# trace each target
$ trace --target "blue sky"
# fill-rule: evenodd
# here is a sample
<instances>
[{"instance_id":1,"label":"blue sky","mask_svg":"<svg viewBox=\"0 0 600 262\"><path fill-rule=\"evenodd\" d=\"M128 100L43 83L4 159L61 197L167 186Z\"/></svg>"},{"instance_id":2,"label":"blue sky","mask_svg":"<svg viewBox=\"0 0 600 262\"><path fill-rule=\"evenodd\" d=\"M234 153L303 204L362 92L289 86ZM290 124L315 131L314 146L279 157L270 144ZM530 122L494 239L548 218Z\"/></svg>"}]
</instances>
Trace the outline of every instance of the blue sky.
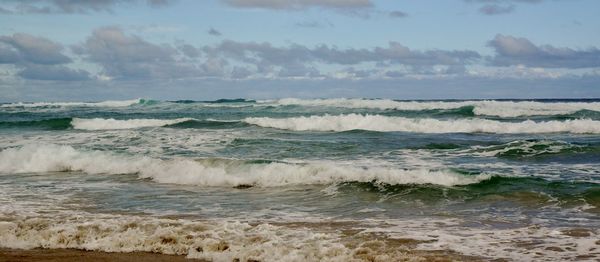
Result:
<instances>
[{"instance_id":1,"label":"blue sky","mask_svg":"<svg viewBox=\"0 0 600 262\"><path fill-rule=\"evenodd\" d=\"M59 101L144 98L163 99L186 99L310 97L370 97L408 99L529 98L577 98L600 97L600 2L595 0L401 0L387 1L365 0L120 0L5 0L0 3L0 102L25 101Z\"/></svg>"}]
</instances>

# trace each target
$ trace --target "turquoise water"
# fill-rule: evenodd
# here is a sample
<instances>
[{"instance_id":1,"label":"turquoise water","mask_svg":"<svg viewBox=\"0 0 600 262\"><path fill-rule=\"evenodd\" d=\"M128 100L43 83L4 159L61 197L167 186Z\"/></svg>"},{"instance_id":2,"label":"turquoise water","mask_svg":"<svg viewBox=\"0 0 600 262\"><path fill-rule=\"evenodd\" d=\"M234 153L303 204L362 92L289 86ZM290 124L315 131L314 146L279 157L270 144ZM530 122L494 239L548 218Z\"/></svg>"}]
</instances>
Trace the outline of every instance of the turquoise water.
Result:
<instances>
[{"instance_id":1,"label":"turquoise water","mask_svg":"<svg viewBox=\"0 0 600 262\"><path fill-rule=\"evenodd\" d=\"M20 103L0 105L0 196L2 220L16 223L39 217L78 217L92 221L106 215L152 219L168 216L191 221L228 221L234 223L328 222L343 221L369 232L381 232L388 236L426 240L416 248L425 250L446 249L467 255L518 260L561 260L584 256L590 259L600 259L600 243L596 243L600 221L600 100L483 101L405 101L357 99L277 100L159 101L138 99L129 101L109 101L98 103ZM11 228L0 241L3 246L15 247L13 236L20 239L21 246L62 247L53 240L21 237ZM262 260L277 260L264 254ZM106 250L105 246L97 245L93 249Z\"/></svg>"}]
</instances>

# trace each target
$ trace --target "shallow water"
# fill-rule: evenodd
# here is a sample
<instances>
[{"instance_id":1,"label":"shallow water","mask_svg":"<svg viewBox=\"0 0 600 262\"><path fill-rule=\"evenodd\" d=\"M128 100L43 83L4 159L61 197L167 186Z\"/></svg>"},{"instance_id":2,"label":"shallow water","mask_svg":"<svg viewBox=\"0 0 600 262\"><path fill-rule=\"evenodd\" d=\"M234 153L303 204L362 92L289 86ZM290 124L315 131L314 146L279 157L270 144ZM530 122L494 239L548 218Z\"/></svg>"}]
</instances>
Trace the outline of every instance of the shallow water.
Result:
<instances>
[{"instance_id":1,"label":"shallow water","mask_svg":"<svg viewBox=\"0 0 600 262\"><path fill-rule=\"evenodd\" d=\"M135 100L94 103L21 103L0 105L0 221L0 247L37 247L60 248L69 247L109 251L150 251L227 261L236 258L258 258L269 261L288 253L287 260L334 260L361 259L336 230L322 231L321 223L345 223L361 235L380 234L388 239L411 239L422 241L410 248L421 250L450 250L463 255L518 260L600 259L600 244L597 240L600 226L600 102L595 100L485 101L407 101L350 99L282 100L265 101L225 100L204 102ZM199 245L206 248L227 238L229 250L194 252ZM370 247L372 251L392 258L397 249L389 248L385 251ZM308 231L288 226L300 222L310 222ZM307 243L328 247L322 250L298 248ZM186 227L199 224L210 229L210 234ZM273 253L256 251L265 249L266 242L277 246ZM251 242L252 233L270 241ZM182 239L173 243L162 240L166 235ZM127 228L125 221L135 221L135 230ZM195 232L192 239L185 239L185 232Z\"/></svg>"}]
</instances>

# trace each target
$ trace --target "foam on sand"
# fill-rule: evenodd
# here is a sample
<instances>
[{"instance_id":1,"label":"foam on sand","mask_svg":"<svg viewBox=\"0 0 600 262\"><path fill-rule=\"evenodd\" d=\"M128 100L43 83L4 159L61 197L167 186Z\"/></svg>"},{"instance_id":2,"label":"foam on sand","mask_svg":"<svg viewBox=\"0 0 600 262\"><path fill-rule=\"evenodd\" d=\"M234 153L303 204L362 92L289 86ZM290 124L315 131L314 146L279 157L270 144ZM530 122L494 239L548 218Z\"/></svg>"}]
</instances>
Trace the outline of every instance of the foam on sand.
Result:
<instances>
[{"instance_id":1,"label":"foam on sand","mask_svg":"<svg viewBox=\"0 0 600 262\"><path fill-rule=\"evenodd\" d=\"M347 114L341 115L306 116L287 118L253 117L244 119L243 122L263 127L301 131L336 131L363 130L387 132L395 131L421 133L498 133L502 134L517 133L590 133L596 134L600 133L600 121L583 119L560 121L551 121L537 122L529 120L518 122L506 122L483 119L459 119L441 120L430 118L416 118L393 117L378 115Z\"/></svg>"},{"instance_id":2,"label":"foam on sand","mask_svg":"<svg viewBox=\"0 0 600 262\"><path fill-rule=\"evenodd\" d=\"M148 127L158 127L175 124L187 121L194 120L191 118L165 119L136 119L120 120L109 118L111 119L96 118L90 119L76 118L72 118L71 124L74 129L91 130L105 130L124 129L128 129Z\"/></svg>"},{"instance_id":3,"label":"foam on sand","mask_svg":"<svg viewBox=\"0 0 600 262\"><path fill-rule=\"evenodd\" d=\"M197 160L182 158L165 160L139 156L123 156L101 151L80 151L72 147L48 144L40 145L29 144L18 148L10 148L0 151L0 173L25 173L75 171L80 171L91 174L136 174L141 178L149 178L160 183L168 183L207 186L229 186L247 185L265 187L299 185L332 184L344 182L374 182L394 185L399 184L431 184L449 186L477 183L490 178L490 175L463 175L450 170L404 169L382 166L369 167L348 165L330 161L307 163L285 163L281 162L259 163L249 161L226 159L201 159Z\"/></svg>"},{"instance_id":4,"label":"foam on sand","mask_svg":"<svg viewBox=\"0 0 600 262\"><path fill-rule=\"evenodd\" d=\"M372 243L368 241L357 245L345 245L338 234L330 231L322 232L313 228L295 228L264 223L252 224L236 221L198 221L186 219L171 219L118 215L97 215L82 213L74 215L63 215L55 218L43 217L29 217L7 218L0 215L0 247L21 249L44 248L65 248L112 252L132 252L136 251L183 255L192 258L218 262L243 261L397 261L420 258L405 253L394 248L386 248L386 244L382 242Z\"/></svg>"},{"instance_id":5,"label":"foam on sand","mask_svg":"<svg viewBox=\"0 0 600 262\"><path fill-rule=\"evenodd\" d=\"M502 259L536 261L572 260L576 258L594 260L600 256L597 250L598 229L548 227L543 225L496 229L461 226L459 219L413 219L409 221L383 221L374 219L369 226L347 221L338 224L332 223L335 228L327 229L327 222L295 224L289 223L249 222L216 220L171 219L146 216L95 214L77 212L46 215L26 215L0 213L0 247L18 249L48 248L53 249L74 249L110 252L148 252L179 255L211 261L410 261L422 261L427 259L410 254L410 245L398 247L397 242L413 242L417 250L442 250L441 254L447 259L453 252L485 259ZM347 235L338 232L348 228L347 224L357 234ZM465 258L455 256L452 258L461 260ZM423 251L416 254L428 254Z\"/></svg>"}]
</instances>

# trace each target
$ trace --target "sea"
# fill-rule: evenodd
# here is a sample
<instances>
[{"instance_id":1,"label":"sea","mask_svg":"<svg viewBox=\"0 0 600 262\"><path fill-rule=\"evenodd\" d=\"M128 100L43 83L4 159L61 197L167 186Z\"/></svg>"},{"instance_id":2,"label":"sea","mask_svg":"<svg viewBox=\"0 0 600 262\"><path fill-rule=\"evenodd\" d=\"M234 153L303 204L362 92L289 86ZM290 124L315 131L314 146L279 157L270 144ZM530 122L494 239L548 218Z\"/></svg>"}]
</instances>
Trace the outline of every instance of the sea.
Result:
<instances>
[{"instance_id":1,"label":"sea","mask_svg":"<svg viewBox=\"0 0 600 262\"><path fill-rule=\"evenodd\" d=\"M140 251L179 255L213 261L419 261L433 255L461 260L532 261L599 261L600 252L600 99L480 100L307 99L288 98L268 100L224 99L213 101L162 101L146 99L119 101L88 102L0 103L0 248L19 249L75 249L114 252Z\"/></svg>"}]
</instances>

